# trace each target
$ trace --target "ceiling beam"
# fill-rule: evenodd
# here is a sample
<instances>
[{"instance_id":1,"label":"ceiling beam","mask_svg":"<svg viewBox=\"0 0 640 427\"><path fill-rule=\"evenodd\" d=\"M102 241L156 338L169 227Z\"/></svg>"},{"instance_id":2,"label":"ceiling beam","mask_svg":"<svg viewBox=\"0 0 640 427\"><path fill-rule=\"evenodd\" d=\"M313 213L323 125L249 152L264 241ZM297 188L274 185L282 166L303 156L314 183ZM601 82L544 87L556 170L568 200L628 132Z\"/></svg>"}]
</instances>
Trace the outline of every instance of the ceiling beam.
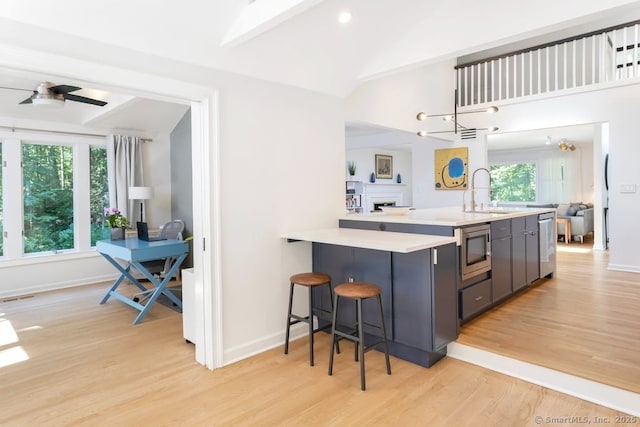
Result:
<instances>
[{"instance_id":1,"label":"ceiling beam","mask_svg":"<svg viewBox=\"0 0 640 427\"><path fill-rule=\"evenodd\" d=\"M233 47L241 44L275 27L289 19L301 13L322 2L324 0L259 0L247 5L243 11L225 35L221 43L221 46Z\"/></svg>"}]
</instances>

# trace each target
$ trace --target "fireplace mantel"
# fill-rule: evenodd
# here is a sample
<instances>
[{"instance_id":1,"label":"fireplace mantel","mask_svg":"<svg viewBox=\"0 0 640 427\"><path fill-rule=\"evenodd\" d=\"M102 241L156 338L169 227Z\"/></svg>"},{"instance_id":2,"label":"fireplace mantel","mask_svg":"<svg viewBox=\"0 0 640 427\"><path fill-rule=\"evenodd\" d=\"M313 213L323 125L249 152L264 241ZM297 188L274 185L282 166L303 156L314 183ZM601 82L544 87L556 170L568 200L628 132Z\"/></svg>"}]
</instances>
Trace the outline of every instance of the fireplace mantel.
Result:
<instances>
[{"instance_id":1,"label":"fireplace mantel","mask_svg":"<svg viewBox=\"0 0 640 427\"><path fill-rule=\"evenodd\" d=\"M406 184L398 183L365 183L365 186L380 186L399 187L406 186Z\"/></svg>"}]
</instances>

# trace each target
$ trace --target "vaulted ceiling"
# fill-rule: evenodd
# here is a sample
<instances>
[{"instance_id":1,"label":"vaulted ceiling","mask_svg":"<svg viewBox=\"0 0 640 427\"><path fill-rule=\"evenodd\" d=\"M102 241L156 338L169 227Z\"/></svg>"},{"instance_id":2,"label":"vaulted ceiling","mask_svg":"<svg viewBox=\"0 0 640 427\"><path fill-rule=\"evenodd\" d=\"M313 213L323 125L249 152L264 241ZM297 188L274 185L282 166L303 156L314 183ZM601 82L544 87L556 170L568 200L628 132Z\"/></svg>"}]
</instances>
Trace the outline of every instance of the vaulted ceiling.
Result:
<instances>
[{"instance_id":1,"label":"vaulted ceiling","mask_svg":"<svg viewBox=\"0 0 640 427\"><path fill-rule=\"evenodd\" d=\"M95 2L80 0L3 0L0 10L0 43L24 46L49 46L52 52L63 54L73 45L73 55L98 55L97 46L132 50L215 69L228 71L342 97L346 96L364 81L406 69L489 50L550 34L558 35L640 18L640 1L616 0L540 0L536 1L488 0L481 2L469 0L446 1L442 0L186 0L179 2L159 2L150 0ZM45 75L23 76L0 71L0 86L19 85L29 88L50 77ZM65 110L89 110L73 113L94 124L108 108L79 105L66 105ZM0 90L0 104L18 102L23 94ZM127 95L101 94L112 97L111 105L129 105L132 100ZM347 9L353 17L347 25L338 23L337 14ZM18 113L0 105L0 115Z\"/></svg>"}]
</instances>

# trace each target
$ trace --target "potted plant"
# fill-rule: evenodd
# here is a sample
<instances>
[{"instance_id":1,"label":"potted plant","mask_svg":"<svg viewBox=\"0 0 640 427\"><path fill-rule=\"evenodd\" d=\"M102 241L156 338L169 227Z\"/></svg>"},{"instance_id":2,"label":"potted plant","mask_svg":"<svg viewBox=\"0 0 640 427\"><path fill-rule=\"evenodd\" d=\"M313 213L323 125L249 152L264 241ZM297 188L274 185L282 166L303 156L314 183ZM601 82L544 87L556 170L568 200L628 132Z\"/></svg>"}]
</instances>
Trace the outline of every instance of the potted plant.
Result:
<instances>
[{"instance_id":1,"label":"potted plant","mask_svg":"<svg viewBox=\"0 0 640 427\"><path fill-rule=\"evenodd\" d=\"M349 161L347 164L347 168L349 175L350 178L353 179L356 173L356 163L353 161Z\"/></svg>"},{"instance_id":2,"label":"potted plant","mask_svg":"<svg viewBox=\"0 0 640 427\"><path fill-rule=\"evenodd\" d=\"M105 216L106 220L110 227L110 234L111 240L125 240L125 229L129 226L129 222L127 218L121 214L118 208L106 208L105 211Z\"/></svg>"}]
</instances>

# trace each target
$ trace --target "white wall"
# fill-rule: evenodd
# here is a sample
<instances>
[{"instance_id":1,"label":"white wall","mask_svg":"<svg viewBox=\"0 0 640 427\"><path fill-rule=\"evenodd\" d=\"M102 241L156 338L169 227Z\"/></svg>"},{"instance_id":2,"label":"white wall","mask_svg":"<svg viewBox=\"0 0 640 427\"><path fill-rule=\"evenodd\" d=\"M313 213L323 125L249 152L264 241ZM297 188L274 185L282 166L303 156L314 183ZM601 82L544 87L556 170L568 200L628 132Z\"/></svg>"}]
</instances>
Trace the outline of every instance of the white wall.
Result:
<instances>
[{"instance_id":1,"label":"white wall","mask_svg":"<svg viewBox=\"0 0 640 427\"><path fill-rule=\"evenodd\" d=\"M477 139L471 140L451 142L429 137L413 144L413 190L413 201L416 208L448 207L453 206L462 208L464 194L467 205L471 196L462 190L440 190L435 188L435 175L434 166L436 149L468 147L468 169L470 176L475 169L485 166L482 159L486 158L486 143L484 135L479 135ZM483 195L479 190L476 200L485 203L489 201L483 199Z\"/></svg>"},{"instance_id":2,"label":"white wall","mask_svg":"<svg viewBox=\"0 0 640 427\"><path fill-rule=\"evenodd\" d=\"M440 118L431 118L424 122L418 122L415 115L422 110L431 114L452 113L454 108L454 83L453 60L433 65L379 79L366 82L357 88L347 99L346 121L364 122L395 129L402 129L414 134L419 130L425 129L430 126L435 130L445 130L449 128Z\"/></svg>"},{"instance_id":3,"label":"white wall","mask_svg":"<svg viewBox=\"0 0 640 427\"><path fill-rule=\"evenodd\" d=\"M289 275L312 268L310 245L303 243L288 243L280 237L285 231L336 226L338 216L344 212L344 167L345 163L344 108L342 100L312 92L176 62L82 40L68 39L65 46L67 52L74 52L75 58L56 56L46 48L55 37L39 39L41 56L33 45L28 50L0 45L0 65L28 69L97 82L116 88L129 87L149 96L154 90L183 91L186 99L198 100L217 91L217 108L212 108L205 121L209 123L209 139L219 144L220 182L216 181L217 171L212 171L212 192L219 186L221 203L212 209L219 209L221 222L220 234L212 237L220 242L220 264L204 281L204 287L211 287L217 277L221 277L223 329L223 362L227 363L282 344L284 336L284 318L287 308ZM212 241L203 252L198 240L196 261L207 256L215 266L216 254ZM303 311L305 295L298 295L296 303ZM46 267L39 270L41 282L47 282ZM215 214L213 222L205 227L217 231ZM196 239L207 231L193 230ZM219 325L207 325L208 331ZM9 274L2 281L13 278ZM59 264L58 269L68 268ZM158 98L166 100L166 94Z\"/></svg>"},{"instance_id":4,"label":"white wall","mask_svg":"<svg viewBox=\"0 0 640 427\"><path fill-rule=\"evenodd\" d=\"M396 150L377 148L364 148L360 149L352 149L346 151L346 162L354 161L357 166L355 180L362 181L369 192L376 189L374 186L369 186L370 176L375 170L375 154L391 155L393 158L393 179L377 179L375 184L394 184L393 190L402 194L402 204L410 206L413 202L412 197L412 155L410 151L406 150ZM395 185L399 173L402 181L400 185ZM363 206L367 206L363 199Z\"/></svg>"},{"instance_id":5,"label":"white wall","mask_svg":"<svg viewBox=\"0 0 640 427\"><path fill-rule=\"evenodd\" d=\"M337 216L344 212L344 176L345 155L343 106L339 99L289 87L233 76L216 80L220 91L220 142L222 233L222 269L224 328L224 362L228 363L283 343L284 334L284 317L287 311L289 275L311 269L311 246L303 242L287 243L280 237L285 231L337 226ZM306 298L305 293L299 293L298 304ZM296 307L304 312L305 304Z\"/></svg>"},{"instance_id":6,"label":"white wall","mask_svg":"<svg viewBox=\"0 0 640 427\"><path fill-rule=\"evenodd\" d=\"M143 146L144 166L144 177L145 185L152 186L154 190L154 195L153 199L145 201L145 213L144 218L151 228L155 228L171 220L171 181L170 138L169 134L158 134L154 136L152 141L145 142ZM187 170L183 173L190 174L191 170Z\"/></svg>"},{"instance_id":7,"label":"white wall","mask_svg":"<svg viewBox=\"0 0 640 427\"><path fill-rule=\"evenodd\" d=\"M500 106L500 113L491 116L491 125L499 126L501 132L511 132L581 124L609 123L610 178L609 207L610 251L609 268L640 272L640 258L634 255L640 238L640 225L635 217L640 202L638 193L621 193L621 185L630 184L640 185L640 170L637 166L637 160L640 156L640 146L637 142L637 113L640 109L640 85L609 84L599 89L586 92L575 90L559 93L552 97L536 97L509 102L496 103ZM424 104L445 104L448 97L445 87L451 92L454 86L451 79L447 77L447 68L453 76L452 63L447 63L437 66L430 66L366 83L349 99L347 117L353 121L362 121L409 130L417 130L419 126L413 125L416 112L425 110ZM414 144L413 154L414 186L414 206L425 207L461 204L461 193L447 194L433 192L433 149L446 145L427 138L423 144ZM486 143L480 138L469 143L469 171L487 164ZM481 126L488 124L486 115L473 114L463 117L467 126ZM421 163L425 169L418 168L416 163ZM438 125L432 123L430 128L434 129ZM601 213L597 213L596 220L601 217ZM457 142L447 146L461 145Z\"/></svg>"},{"instance_id":8,"label":"white wall","mask_svg":"<svg viewBox=\"0 0 640 427\"><path fill-rule=\"evenodd\" d=\"M640 225L636 219L639 202L638 192L626 193L621 191L622 184L640 184L640 168L635 164L640 154L640 146L636 143L637 123L636 111L640 108L640 84L619 86L611 86L607 89L588 92L579 92L551 98L535 100L504 106L498 115L501 130L510 131L593 123L608 123L610 168L609 215L610 247L609 268L640 272L640 259L635 255L637 244L640 238ZM596 205L595 221L600 224L604 207L601 203ZM594 191L596 180L601 180L601 171L594 170Z\"/></svg>"}]
</instances>

